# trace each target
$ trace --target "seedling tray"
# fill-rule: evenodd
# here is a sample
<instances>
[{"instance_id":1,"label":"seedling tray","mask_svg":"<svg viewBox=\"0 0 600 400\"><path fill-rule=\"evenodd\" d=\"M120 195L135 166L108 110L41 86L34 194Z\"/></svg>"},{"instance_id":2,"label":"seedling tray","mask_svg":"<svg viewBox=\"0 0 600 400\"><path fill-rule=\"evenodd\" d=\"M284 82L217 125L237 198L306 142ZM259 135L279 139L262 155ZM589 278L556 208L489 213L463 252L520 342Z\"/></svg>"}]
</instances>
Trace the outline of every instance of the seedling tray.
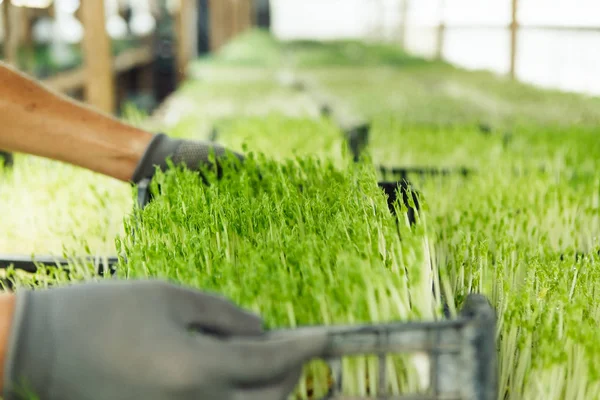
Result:
<instances>
[{"instance_id":1,"label":"seedling tray","mask_svg":"<svg viewBox=\"0 0 600 400\"><path fill-rule=\"evenodd\" d=\"M329 338L328 345L319 358L327 362L334 380L327 395L322 400L356 400L360 399L401 400L496 400L498 394L496 334L496 313L485 296L478 294L469 294L457 318L435 322L390 323L349 326L317 326L275 331L268 334L275 337L297 336L316 331L325 332ZM387 357L403 353L424 353L428 356L430 368L429 377L429 386L426 393L393 396L388 391ZM342 395L342 358L352 356L378 356L378 378L376 395L371 394L367 397L350 397Z\"/></svg>"},{"instance_id":2,"label":"seedling tray","mask_svg":"<svg viewBox=\"0 0 600 400\"><path fill-rule=\"evenodd\" d=\"M107 272L113 274L116 270L116 264L119 262L118 257L113 256L107 257L92 257L94 256L66 258L49 256L43 256L29 257L21 255L14 255L0 254L0 269L6 269L12 266L17 270L20 270L25 272L34 273L38 271L39 266L56 266L65 268L72 263L84 263L88 264L92 263L98 265L98 274L103 275Z\"/></svg>"},{"instance_id":3,"label":"seedling tray","mask_svg":"<svg viewBox=\"0 0 600 400\"><path fill-rule=\"evenodd\" d=\"M391 177L395 179L407 180L409 175L417 175L422 178L428 176L430 177L435 176L446 176L450 175L468 177L475 173L475 171L466 167L450 168L427 167L417 166L398 166L390 167L382 165L378 166L378 168L385 180Z\"/></svg>"},{"instance_id":4,"label":"seedling tray","mask_svg":"<svg viewBox=\"0 0 600 400\"><path fill-rule=\"evenodd\" d=\"M59 267L66 270L69 265L73 263L84 263L88 264L92 263L98 266L97 272L101 277L107 274L114 275L116 271L116 266L120 259L116 256L103 257L97 256L75 257L67 258L44 255L32 257L30 256L10 254L0 254L0 269L6 269L12 267L19 270L30 273L37 273L39 266ZM394 205L397 199L397 194L402 192L404 204L409 208L409 219L412 225L415 221L415 213L419 211L418 204L418 198L413 191L413 200L417 207L415 209L410 206L408 198L408 185L405 181L399 182L390 181L388 182L379 182L378 185L387 195L388 205L391 213L395 213L396 209ZM151 201L152 197L150 190L150 180L146 179L138 183L137 192L137 202L139 207L143 208Z\"/></svg>"}]
</instances>

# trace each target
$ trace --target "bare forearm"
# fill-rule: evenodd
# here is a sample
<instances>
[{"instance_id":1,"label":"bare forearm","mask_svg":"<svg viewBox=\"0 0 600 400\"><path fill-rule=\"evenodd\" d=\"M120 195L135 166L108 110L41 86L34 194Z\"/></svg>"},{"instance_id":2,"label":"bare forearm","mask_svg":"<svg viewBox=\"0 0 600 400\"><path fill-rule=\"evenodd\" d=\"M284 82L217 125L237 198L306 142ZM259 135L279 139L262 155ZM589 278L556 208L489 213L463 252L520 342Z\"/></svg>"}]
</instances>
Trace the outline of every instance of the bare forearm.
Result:
<instances>
[{"instance_id":1,"label":"bare forearm","mask_svg":"<svg viewBox=\"0 0 600 400\"><path fill-rule=\"evenodd\" d=\"M151 139L152 134L123 123L112 117L101 113L53 92L0 62L0 120L2 124L0 131L0 149L16 152L20 152L65 162L125 181L129 180L138 162Z\"/></svg>"},{"instance_id":2,"label":"bare forearm","mask_svg":"<svg viewBox=\"0 0 600 400\"><path fill-rule=\"evenodd\" d=\"M2 392L4 384L4 367L8 344L15 304L15 295L8 293L0 295L0 393Z\"/></svg>"}]
</instances>

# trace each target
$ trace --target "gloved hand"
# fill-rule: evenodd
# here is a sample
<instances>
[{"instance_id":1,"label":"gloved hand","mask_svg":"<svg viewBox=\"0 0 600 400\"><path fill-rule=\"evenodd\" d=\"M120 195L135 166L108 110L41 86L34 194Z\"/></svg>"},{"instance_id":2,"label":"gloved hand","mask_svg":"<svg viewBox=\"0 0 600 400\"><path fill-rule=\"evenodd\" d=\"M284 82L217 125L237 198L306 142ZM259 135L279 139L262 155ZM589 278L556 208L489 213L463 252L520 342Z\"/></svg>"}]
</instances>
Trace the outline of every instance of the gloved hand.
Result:
<instances>
[{"instance_id":1,"label":"gloved hand","mask_svg":"<svg viewBox=\"0 0 600 400\"><path fill-rule=\"evenodd\" d=\"M157 165L163 172L168 168L167 159L171 159L174 165L178 166L182 164L189 169L198 171L200 166L215 167L219 178L222 174L222 161L230 153L243 163L245 156L227 149L213 142L185 140L172 138L164 134L160 133L154 136L137 166L131 179L133 183L138 184L141 192L138 196L138 202L143 208L151 199L151 195L149 192L149 183L153 178ZM212 154L215 158L214 163L210 160Z\"/></svg>"},{"instance_id":2,"label":"gloved hand","mask_svg":"<svg viewBox=\"0 0 600 400\"><path fill-rule=\"evenodd\" d=\"M5 365L4 400L35 398L42 400L278 400L286 399L296 386L304 363L320 354L325 345L326 337L320 335L283 339L268 338L262 332L260 318L243 311L224 299L160 281L103 281L35 291L17 290L15 310ZM20 397L21 389L38 397Z\"/></svg>"},{"instance_id":3,"label":"gloved hand","mask_svg":"<svg viewBox=\"0 0 600 400\"><path fill-rule=\"evenodd\" d=\"M228 152L237 157L240 161L244 161L245 157L240 154L227 149L213 142L205 141L198 141L178 139L172 138L164 134L160 133L155 135L149 144L144 154L140 160L132 177L132 182L138 182L145 178L152 178L155 172L156 165L163 171L167 168L167 159L171 158L172 162L176 165L184 164L189 170L198 170L200 165L209 166L213 165L209 159L213 152L219 172L221 166L219 162L226 156Z\"/></svg>"}]
</instances>

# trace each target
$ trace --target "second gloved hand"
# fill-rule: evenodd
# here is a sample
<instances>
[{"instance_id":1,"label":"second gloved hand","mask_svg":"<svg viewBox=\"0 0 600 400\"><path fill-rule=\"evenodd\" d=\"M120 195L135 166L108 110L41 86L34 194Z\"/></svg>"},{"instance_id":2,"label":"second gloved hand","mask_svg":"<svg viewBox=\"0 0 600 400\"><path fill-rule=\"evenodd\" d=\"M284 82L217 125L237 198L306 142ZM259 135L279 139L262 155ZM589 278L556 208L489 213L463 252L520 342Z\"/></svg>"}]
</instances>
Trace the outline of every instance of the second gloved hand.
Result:
<instances>
[{"instance_id":1,"label":"second gloved hand","mask_svg":"<svg viewBox=\"0 0 600 400\"><path fill-rule=\"evenodd\" d=\"M211 154L215 156L218 170L220 166L219 160L222 160L229 152L242 161L245 159L243 155L231 151L213 142L176 139L161 133L154 136L137 166L131 179L135 183L139 182L143 179L151 179L153 176L157 167L164 171L167 167L167 159L171 159L174 165L184 165L191 170L198 170L200 166L207 166L212 165L210 160Z\"/></svg>"},{"instance_id":2,"label":"second gloved hand","mask_svg":"<svg viewBox=\"0 0 600 400\"><path fill-rule=\"evenodd\" d=\"M259 318L218 297L158 281L104 281L99 283L79 284L36 291L22 290L18 291L5 365L4 399L79 400L285 400L297 385L303 364L322 353L327 338L320 334L291 339L268 339L263 334Z\"/></svg>"},{"instance_id":3,"label":"second gloved hand","mask_svg":"<svg viewBox=\"0 0 600 400\"><path fill-rule=\"evenodd\" d=\"M138 185L138 205L144 207L152 200L153 196L149 187L149 183L154 176L157 167L162 171L168 169L168 159L176 166L184 165L188 170L197 171L202 167L216 167L217 177L222 176L223 167L222 162L230 153L243 163L245 156L227 149L213 142L176 139L161 133L154 136L147 147L134 172L131 181ZM206 178L201 174L200 175L206 184Z\"/></svg>"}]
</instances>

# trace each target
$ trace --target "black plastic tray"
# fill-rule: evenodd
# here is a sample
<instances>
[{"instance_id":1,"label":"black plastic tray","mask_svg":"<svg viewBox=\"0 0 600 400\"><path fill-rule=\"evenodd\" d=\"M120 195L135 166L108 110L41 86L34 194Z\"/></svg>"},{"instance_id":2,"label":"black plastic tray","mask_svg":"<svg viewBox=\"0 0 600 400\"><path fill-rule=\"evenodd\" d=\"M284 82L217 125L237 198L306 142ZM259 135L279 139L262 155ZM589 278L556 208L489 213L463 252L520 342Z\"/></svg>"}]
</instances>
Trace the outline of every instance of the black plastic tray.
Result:
<instances>
[{"instance_id":1,"label":"black plastic tray","mask_svg":"<svg viewBox=\"0 0 600 400\"><path fill-rule=\"evenodd\" d=\"M66 258L49 256L41 256L29 257L21 255L4 254L0 254L0 269L6 269L12 266L16 269L31 273L35 273L38 269L38 265L65 267L71 263L92 263L98 265L98 273L104 275L107 267L110 273L115 272L115 266L119 262L118 257L106 257L96 256Z\"/></svg>"},{"instance_id":2,"label":"black plastic tray","mask_svg":"<svg viewBox=\"0 0 600 400\"><path fill-rule=\"evenodd\" d=\"M95 257L91 256L83 257L64 258L45 255L32 257L28 257L23 255L5 254L0 254L0 269L6 270L10 268L31 274L37 273L40 267L57 267L69 275L70 265L77 264L92 264L97 267L96 271L99 276L103 276L107 275L114 276L117 270L116 267L119 262L119 258L115 256L103 257L99 256ZM1 287L9 289L13 288L13 281L9 278L0 278Z\"/></svg>"},{"instance_id":3,"label":"black plastic tray","mask_svg":"<svg viewBox=\"0 0 600 400\"><path fill-rule=\"evenodd\" d=\"M445 176L452 175L466 177L473 175L476 171L465 167L451 168L416 166L394 166L392 167L383 165L379 165L377 168L385 179L392 177L395 179L407 179L411 175L417 175L420 177Z\"/></svg>"}]
</instances>

